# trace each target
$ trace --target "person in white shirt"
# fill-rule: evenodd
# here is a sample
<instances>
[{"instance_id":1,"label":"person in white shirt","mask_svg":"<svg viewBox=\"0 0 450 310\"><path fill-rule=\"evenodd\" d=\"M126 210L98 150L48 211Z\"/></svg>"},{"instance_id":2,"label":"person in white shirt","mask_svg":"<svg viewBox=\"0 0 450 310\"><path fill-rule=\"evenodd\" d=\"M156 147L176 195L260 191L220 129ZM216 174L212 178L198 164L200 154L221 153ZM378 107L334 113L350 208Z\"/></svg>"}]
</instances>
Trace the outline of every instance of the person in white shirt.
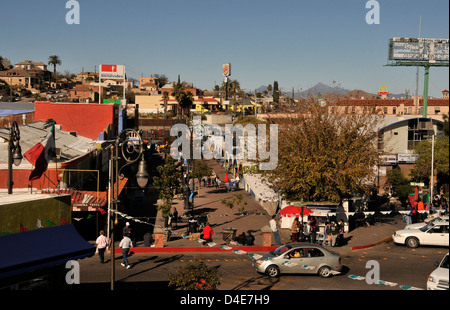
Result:
<instances>
[{"instance_id":1,"label":"person in white shirt","mask_svg":"<svg viewBox=\"0 0 450 310\"><path fill-rule=\"evenodd\" d=\"M131 239L126 235L124 235L119 245L120 248L122 248L123 263L120 264L128 269L131 268L131 267L127 258L128 253L130 248L134 247L133 246Z\"/></svg>"},{"instance_id":2,"label":"person in white shirt","mask_svg":"<svg viewBox=\"0 0 450 310\"><path fill-rule=\"evenodd\" d=\"M279 246L281 245L281 242L278 230L278 226L275 219L276 217L276 215L273 215L271 220L269 222L271 228L275 241L276 245Z\"/></svg>"},{"instance_id":3,"label":"person in white shirt","mask_svg":"<svg viewBox=\"0 0 450 310\"><path fill-rule=\"evenodd\" d=\"M107 239L104 235L104 231L102 230L101 229L99 237L96 240L97 247L98 253L100 259L100 263L104 264L104 254L106 249L107 243Z\"/></svg>"}]
</instances>

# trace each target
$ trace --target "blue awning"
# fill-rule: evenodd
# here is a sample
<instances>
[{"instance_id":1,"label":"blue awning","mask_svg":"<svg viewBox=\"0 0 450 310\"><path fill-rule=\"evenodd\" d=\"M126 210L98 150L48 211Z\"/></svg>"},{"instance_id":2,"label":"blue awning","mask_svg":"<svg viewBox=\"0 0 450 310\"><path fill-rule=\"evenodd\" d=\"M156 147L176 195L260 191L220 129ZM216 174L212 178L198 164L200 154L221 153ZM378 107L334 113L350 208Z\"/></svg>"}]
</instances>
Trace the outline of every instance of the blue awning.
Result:
<instances>
[{"instance_id":1,"label":"blue awning","mask_svg":"<svg viewBox=\"0 0 450 310\"><path fill-rule=\"evenodd\" d=\"M76 260L92 256L95 252L96 248L81 237L72 224L44 228L7 235L0 237L0 246L2 249L2 255L0 255L0 279L50 267L63 264L70 260Z\"/></svg>"}]
</instances>

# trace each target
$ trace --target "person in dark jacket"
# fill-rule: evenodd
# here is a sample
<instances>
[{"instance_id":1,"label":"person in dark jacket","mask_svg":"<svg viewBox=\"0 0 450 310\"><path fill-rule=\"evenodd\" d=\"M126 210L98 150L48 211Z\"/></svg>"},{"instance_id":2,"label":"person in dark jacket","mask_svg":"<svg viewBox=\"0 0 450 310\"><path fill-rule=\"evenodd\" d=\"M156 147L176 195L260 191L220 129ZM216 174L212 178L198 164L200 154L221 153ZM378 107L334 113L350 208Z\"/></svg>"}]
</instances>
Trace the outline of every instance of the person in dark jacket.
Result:
<instances>
[{"instance_id":1,"label":"person in dark jacket","mask_svg":"<svg viewBox=\"0 0 450 310\"><path fill-rule=\"evenodd\" d=\"M251 246L255 245L254 244L255 237L251 234L251 231L249 231L248 230L247 235L245 238L245 244Z\"/></svg>"}]
</instances>

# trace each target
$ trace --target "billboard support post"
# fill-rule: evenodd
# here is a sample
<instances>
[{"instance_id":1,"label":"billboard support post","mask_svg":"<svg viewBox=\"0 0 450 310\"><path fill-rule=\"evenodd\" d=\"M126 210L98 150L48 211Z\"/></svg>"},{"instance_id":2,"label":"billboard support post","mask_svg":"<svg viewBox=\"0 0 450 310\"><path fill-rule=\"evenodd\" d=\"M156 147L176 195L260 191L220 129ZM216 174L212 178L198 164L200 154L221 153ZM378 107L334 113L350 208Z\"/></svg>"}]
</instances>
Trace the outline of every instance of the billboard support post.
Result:
<instances>
[{"instance_id":1,"label":"billboard support post","mask_svg":"<svg viewBox=\"0 0 450 310\"><path fill-rule=\"evenodd\" d=\"M428 94L429 76L429 71L430 67L429 66L425 66L424 85L423 106L423 110L422 112L423 118L427 118L427 112Z\"/></svg>"}]
</instances>

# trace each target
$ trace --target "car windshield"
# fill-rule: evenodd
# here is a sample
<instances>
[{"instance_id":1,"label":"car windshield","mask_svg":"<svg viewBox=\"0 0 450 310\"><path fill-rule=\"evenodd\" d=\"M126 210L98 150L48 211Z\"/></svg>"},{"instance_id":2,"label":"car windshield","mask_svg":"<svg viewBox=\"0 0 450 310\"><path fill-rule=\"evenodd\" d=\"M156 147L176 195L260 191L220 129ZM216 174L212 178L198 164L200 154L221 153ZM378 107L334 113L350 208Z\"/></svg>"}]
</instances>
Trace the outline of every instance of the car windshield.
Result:
<instances>
[{"instance_id":1,"label":"car windshield","mask_svg":"<svg viewBox=\"0 0 450 310\"><path fill-rule=\"evenodd\" d=\"M289 245L285 245L285 246L280 247L271 252L273 255L278 256L288 251L293 248Z\"/></svg>"},{"instance_id":2,"label":"car windshield","mask_svg":"<svg viewBox=\"0 0 450 310\"><path fill-rule=\"evenodd\" d=\"M442 261L440 267L443 268L449 269L449 264L448 255L446 255Z\"/></svg>"},{"instance_id":3,"label":"car windshield","mask_svg":"<svg viewBox=\"0 0 450 310\"><path fill-rule=\"evenodd\" d=\"M428 230L435 225L432 223L430 223L426 225L420 228L420 229L422 232L426 232Z\"/></svg>"}]
</instances>

